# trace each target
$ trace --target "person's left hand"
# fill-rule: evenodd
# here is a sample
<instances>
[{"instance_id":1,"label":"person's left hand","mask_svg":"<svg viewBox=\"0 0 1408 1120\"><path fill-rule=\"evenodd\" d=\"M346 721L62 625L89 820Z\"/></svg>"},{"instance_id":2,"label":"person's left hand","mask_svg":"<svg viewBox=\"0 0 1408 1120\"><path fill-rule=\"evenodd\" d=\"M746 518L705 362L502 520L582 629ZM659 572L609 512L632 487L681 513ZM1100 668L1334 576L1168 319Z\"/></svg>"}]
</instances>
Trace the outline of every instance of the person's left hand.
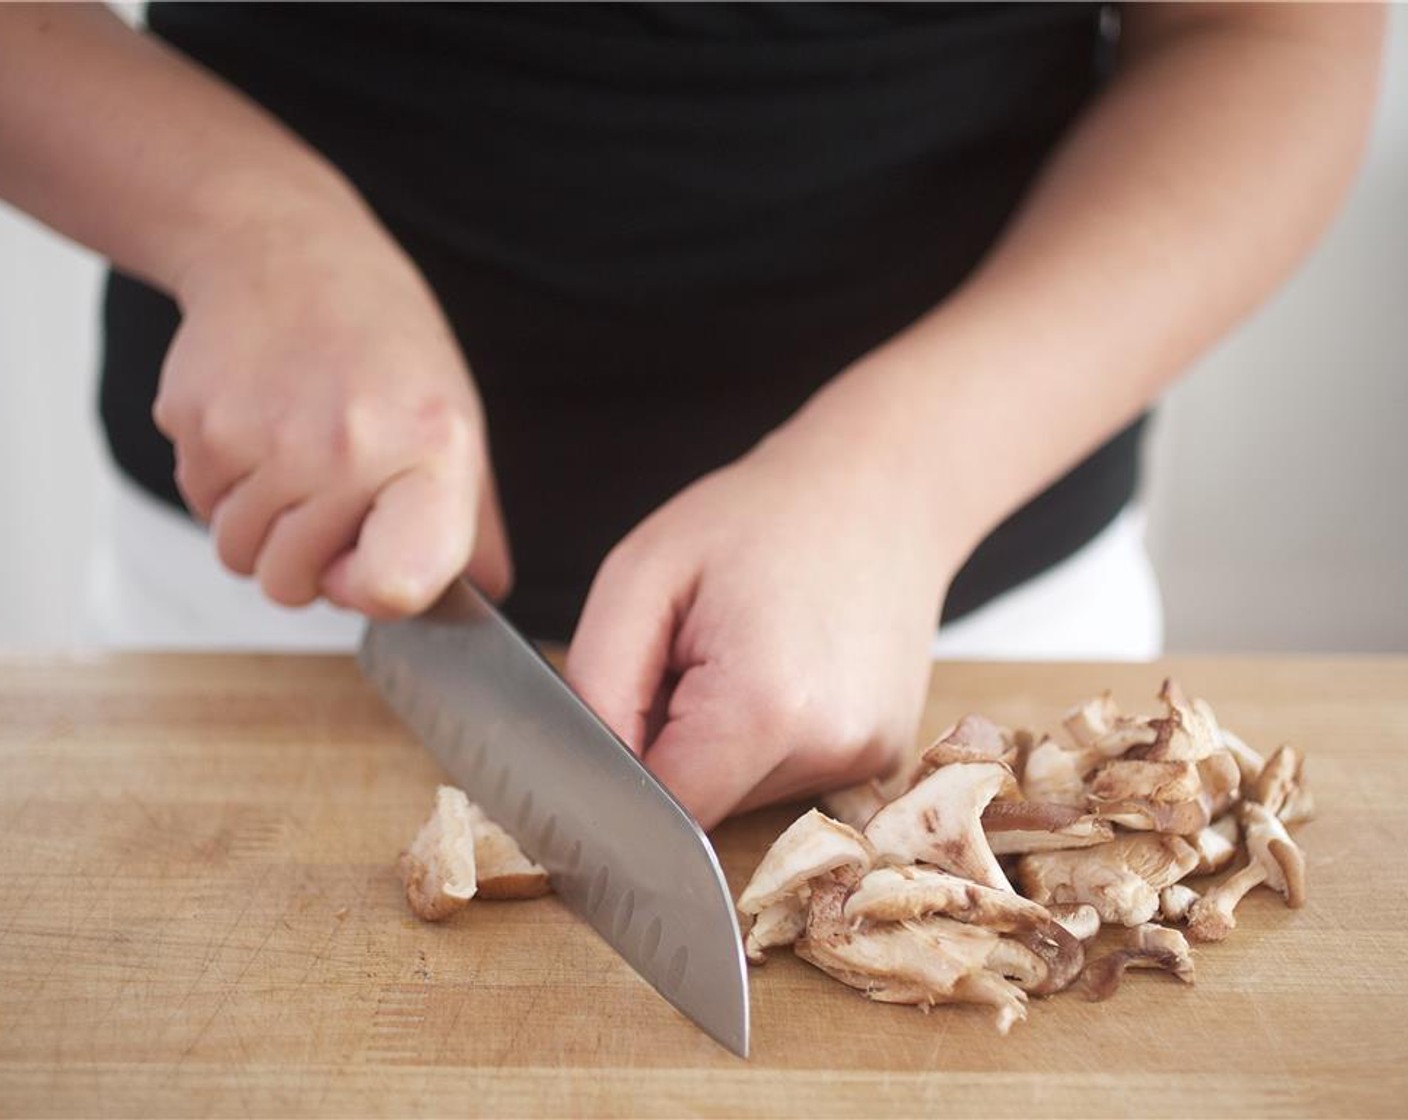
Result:
<instances>
[{"instance_id":1,"label":"person's left hand","mask_svg":"<svg viewBox=\"0 0 1408 1120\"><path fill-rule=\"evenodd\" d=\"M864 780L892 766L915 737L929 678L929 649L942 598L957 563L935 529L936 511L917 509L917 490L895 472L787 436L784 428L742 459L698 481L645 520L611 552L596 577L568 654L567 678L706 829L738 811Z\"/></svg>"}]
</instances>

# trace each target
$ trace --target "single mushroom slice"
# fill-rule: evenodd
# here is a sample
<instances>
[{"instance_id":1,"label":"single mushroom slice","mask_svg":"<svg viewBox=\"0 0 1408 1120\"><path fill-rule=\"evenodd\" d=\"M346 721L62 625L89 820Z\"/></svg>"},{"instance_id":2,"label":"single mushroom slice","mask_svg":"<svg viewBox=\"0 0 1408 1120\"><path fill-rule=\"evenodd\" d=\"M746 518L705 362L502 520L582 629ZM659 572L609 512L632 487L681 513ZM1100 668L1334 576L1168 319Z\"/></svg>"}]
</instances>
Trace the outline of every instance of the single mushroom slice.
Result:
<instances>
[{"instance_id":1,"label":"single mushroom slice","mask_svg":"<svg viewBox=\"0 0 1408 1120\"><path fill-rule=\"evenodd\" d=\"M1305 895L1305 867L1303 854L1290 837L1281 821L1258 802L1246 802L1241 809L1242 824L1250 863L1206 892L1189 910L1189 937L1197 941L1222 941L1236 925L1235 908L1244 896L1256 886L1263 883L1282 894L1290 908L1303 906Z\"/></svg>"},{"instance_id":2,"label":"single mushroom slice","mask_svg":"<svg viewBox=\"0 0 1408 1120\"><path fill-rule=\"evenodd\" d=\"M1102 924L1100 916L1095 907L1085 903L1053 903L1048 908L1052 918L1074 937L1081 942L1088 942L1098 934Z\"/></svg>"},{"instance_id":3,"label":"single mushroom slice","mask_svg":"<svg viewBox=\"0 0 1408 1120\"><path fill-rule=\"evenodd\" d=\"M1048 736L1042 739L1027 753L1022 773L1021 789L1026 799L1033 802L1055 804L1084 809L1085 801L1085 775L1103 760L1103 756L1092 750L1072 751Z\"/></svg>"},{"instance_id":4,"label":"single mushroom slice","mask_svg":"<svg viewBox=\"0 0 1408 1120\"><path fill-rule=\"evenodd\" d=\"M1289 835L1283 822L1259 803L1249 802L1241 808L1242 829L1249 856L1267 869L1266 885L1281 894L1290 908L1300 908L1305 902L1305 865L1303 853Z\"/></svg>"},{"instance_id":5,"label":"single mushroom slice","mask_svg":"<svg viewBox=\"0 0 1408 1120\"><path fill-rule=\"evenodd\" d=\"M1182 921L1186 919L1192 906L1200 897L1197 891L1181 883L1177 883L1163 888L1159 895L1159 913L1164 921Z\"/></svg>"},{"instance_id":6,"label":"single mushroom slice","mask_svg":"<svg viewBox=\"0 0 1408 1120\"><path fill-rule=\"evenodd\" d=\"M398 870L411 909L420 919L439 922L462 909L477 890L475 841L468 799L462 790L447 785L437 788L434 811L398 860Z\"/></svg>"},{"instance_id":7,"label":"single mushroom slice","mask_svg":"<svg viewBox=\"0 0 1408 1120\"><path fill-rule=\"evenodd\" d=\"M1210 799L1203 793L1197 763L1190 760L1153 760L1124 758L1105 763L1091 778L1087 792L1087 804L1097 816L1132 829L1184 835L1195 833L1210 822Z\"/></svg>"},{"instance_id":8,"label":"single mushroom slice","mask_svg":"<svg viewBox=\"0 0 1408 1120\"><path fill-rule=\"evenodd\" d=\"M1081 752L1092 752L1104 758L1117 758L1132 747L1152 744L1156 737L1156 730L1147 720L1123 716L1119 712L1111 693L1107 691L1100 696L1070 709L1063 719L1063 725Z\"/></svg>"},{"instance_id":9,"label":"single mushroom slice","mask_svg":"<svg viewBox=\"0 0 1408 1120\"><path fill-rule=\"evenodd\" d=\"M1086 966L1082 979L1087 998L1096 1001L1107 999L1115 993L1127 968L1154 968L1168 971L1186 984L1194 983L1194 967L1188 942L1179 931L1153 924L1145 924L1126 931L1124 947L1093 960Z\"/></svg>"},{"instance_id":10,"label":"single mushroom slice","mask_svg":"<svg viewBox=\"0 0 1408 1120\"><path fill-rule=\"evenodd\" d=\"M863 869L870 867L874 853L871 845L862 834L813 808L786 829L766 852L737 902L737 907L743 914L756 915L779 900L797 894L809 881L837 868L851 866Z\"/></svg>"},{"instance_id":11,"label":"single mushroom slice","mask_svg":"<svg viewBox=\"0 0 1408 1120\"><path fill-rule=\"evenodd\" d=\"M1197 862L1197 853L1182 837L1152 833L1124 834L1107 844L1087 849L1030 853L1020 858L1017 875L1024 895L1041 904L1086 903L1094 907L1103 921L1132 927L1149 921L1158 911L1158 891L1185 877Z\"/></svg>"},{"instance_id":12,"label":"single mushroom slice","mask_svg":"<svg viewBox=\"0 0 1408 1120\"><path fill-rule=\"evenodd\" d=\"M981 812L998 793L1015 783L1009 770L997 763L955 763L938 769L875 814L863 833L882 861L904 864L922 861L996 889L1011 889L988 843L980 821Z\"/></svg>"},{"instance_id":13,"label":"single mushroom slice","mask_svg":"<svg viewBox=\"0 0 1408 1120\"><path fill-rule=\"evenodd\" d=\"M1255 782L1265 766L1265 761L1261 755L1250 747L1237 735L1224 727L1220 729L1223 748L1231 754L1237 763L1241 775L1240 792L1243 798L1252 798Z\"/></svg>"},{"instance_id":14,"label":"single mushroom slice","mask_svg":"<svg viewBox=\"0 0 1408 1120\"><path fill-rule=\"evenodd\" d=\"M1112 824L1068 806L1028 801L1003 802L993 801L983 811L981 822L989 844L995 855L1020 854L1033 851L1090 847L1113 839Z\"/></svg>"},{"instance_id":15,"label":"single mushroom slice","mask_svg":"<svg viewBox=\"0 0 1408 1120\"><path fill-rule=\"evenodd\" d=\"M1229 864L1236 854L1239 836L1237 821L1234 815L1228 814L1187 838L1198 853L1198 862L1191 873L1199 875L1215 873Z\"/></svg>"},{"instance_id":16,"label":"single mushroom slice","mask_svg":"<svg viewBox=\"0 0 1408 1120\"><path fill-rule=\"evenodd\" d=\"M1107 691L1085 702L1074 706L1063 717L1063 725L1080 748L1095 748L1100 739L1110 731L1120 717L1118 709L1111 692Z\"/></svg>"},{"instance_id":17,"label":"single mushroom slice","mask_svg":"<svg viewBox=\"0 0 1408 1120\"><path fill-rule=\"evenodd\" d=\"M1159 694L1166 707L1165 718L1149 721L1157 732L1153 744L1138 750L1139 757L1155 761L1198 761L1223 748L1222 734L1210 706L1199 700L1189 701L1177 681L1171 678L1165 680Z\"/></svg>"},{"instance_id":18,"label":"single mushroom slice","mask_svg":"<svg viewBox=\"0 0 1408 1120\"><path fill-rule=\"evenodd\" d=\"M982 716L969 714L965 716L921 753L920 766L914 777L914 783L941 767L958 762L992 762L999 763L1015 771L1019 758L1023 738L1031 738L1026 733L1013 731Z\"/></svg>"},{"instance_id":19,"label":"single mushroom slice","mask_svg":"<svg viewBox=\"0 0 1408 1120\"><path fill-rule=\"evenodd\" d=\"M788 827L766 853L737 901L738 911L755 919L744 941L745 955L755 964L764 962L766 949L792 943L805 926L807 885L813 880L839 868L851 868L859 872L870 866L874 851L861 833L813 808Z\"/></svg>"},{"instance_id":20,"label":"single mushroom slice","mask_svg":"<svg viewBox=\"0 0 1408 1120\"><path fill-rule=\"evenodd\" d=\"M468 809L474 840L474 852L479 898L491 900L518 900L535 898L547 894L551 888L546 870L524 854L518 844L503 828L486 816L478 805L470 803Z\"/></svg>"},{"instance_id":21,"label":"single mushroom slice","mask_svg":"<svg viewBox=\"0 0 1408 1120\"><path fill-rule=\"evenodd\" d=\"M744 948L749 964L760 965L766 963L766 950L793 944L805 931L810 890L805 887L800 893L780 899L763 908L755 917L745 937Z\"/></svg>"},{"instance_id":22,"label":"single mushroom slice","mask_svg":"<svg viewBox=\"0 0 1408 1120\"><path fill-rule=\"evenodd\" d=\"M1253 783L1250 799L1262 804L1285 824L1299 823L1312 817L1314 809L1314 802L1304 778L1304 758L1289 745L1281 745L1269 758Z\"/></svg>"},{"instance_id":23,"label":"single mushroom slice","mask_svg":"<svg viewBox=\"0 0 1408 1120\"><path fill-rule=\"evenodd\" d=\"M1241 798L1241 771L1235 758L1230 751L1219 749L1196 763L1203 794L1209 800L1209 811L1213 817L1219 817L1234 807Z\"/></svg>"},{"instance_id":24,"label":"single mushroom slice","mask_svg":"<svg viewBox=\"0 0 1408 1120\"><path fill-rule=\"evenodd\" d=\"M1048 920L1050 916L1045 908L1010 891L995 889L933 868L918 866L877 868L864 876L856 890L844 901L843 916L853 926L865 921L905 921L938 914L980 925L998 932L1006 932Z\"/></svg>"}]
</instances>

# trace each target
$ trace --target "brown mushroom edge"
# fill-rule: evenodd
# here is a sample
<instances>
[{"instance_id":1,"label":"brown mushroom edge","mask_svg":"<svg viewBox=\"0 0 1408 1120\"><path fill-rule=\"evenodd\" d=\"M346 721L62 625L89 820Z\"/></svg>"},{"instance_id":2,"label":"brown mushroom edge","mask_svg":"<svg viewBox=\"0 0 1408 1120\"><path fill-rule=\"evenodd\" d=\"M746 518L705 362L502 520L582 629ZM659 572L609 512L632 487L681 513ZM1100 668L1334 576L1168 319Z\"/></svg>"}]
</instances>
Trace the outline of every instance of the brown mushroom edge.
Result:
<instances>
[{"instance_id":1,"label":"brown mushroom edge","mask_svg":"<svg viewBox=\"0 0 1408 1120\"><path fill-rule=\"evenodd\" d=\"M1220 724L1207 701L1190 697L1170 678L1159 691L1162 714L1125 716L1108 692L1069 710L1055 735L1008 728L982 716L966 715L920 755L912 773L830 794L822 803L846 818L843 823L814 808L786 830L764 857L738 901L749 962L762 964L767 951L791 945L796 955L875 1001L921 1006L967 1003L990 1007L1000 1034L1026 1018L1031 999L1073 989L1098 1002L1114 995L1128 969L1158 969L1192 985L1195 973L1190 943L1223 940L1234 927L1236 904L1258 884L1276 890L1293 909L1305 899L1305 858L1286 827L1310 818L1313 806L1300 753L1284 745L1265 758ZM1244 865L1200 893L1182 880L1215 874L1240 861ZM1104 925L1120 929L1113 950L1087 957Z\"/></svg>"},{"instance_id":2,"label":"brown mushroom edge","mask_svg":"<svg viewBox=\"0 0 1408 1120\"><path fill-rule=\"evenodd\" d=\"M526 857L512 837L455 787L439 786L432 814L396 862L410 910L424 921L442 921L464 909L473 898L492 900L521 900L539 897L552 890L546 870Z\"/></svg>"}]
</instances>

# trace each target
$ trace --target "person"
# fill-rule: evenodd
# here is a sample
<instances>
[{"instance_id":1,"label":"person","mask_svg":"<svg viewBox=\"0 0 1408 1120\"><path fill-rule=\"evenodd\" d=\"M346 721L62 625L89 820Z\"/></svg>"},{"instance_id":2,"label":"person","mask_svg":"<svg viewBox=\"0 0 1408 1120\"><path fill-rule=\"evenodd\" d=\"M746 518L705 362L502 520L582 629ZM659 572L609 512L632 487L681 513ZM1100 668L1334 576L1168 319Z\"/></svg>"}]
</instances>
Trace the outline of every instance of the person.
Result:
<instances>
[{"instance_id":1,"label":"person","mask_svg":"<svg viewBox=\"0 0 1408 1120\"><path fill-rule=\"evenodd\" d=\"M280 605L326 604L383 619L419 611L464 572L537 637L569 640L567 678L702 822L880 773L916 735L935 636L1020 593L1107 533L1133 495L1140 418L1163 387L1287 276L1331 217L1361 156L1374 100L1383 17L1376 7L1215 5L647 5L153 6L143 35L102 7L0 6L0 196L115 262L106 302L102 411L116 464L169 521L179 509L206 523L220 561ZM144 578L152 602L183 578L160 554Z\"/></svg>"}]
</instances>

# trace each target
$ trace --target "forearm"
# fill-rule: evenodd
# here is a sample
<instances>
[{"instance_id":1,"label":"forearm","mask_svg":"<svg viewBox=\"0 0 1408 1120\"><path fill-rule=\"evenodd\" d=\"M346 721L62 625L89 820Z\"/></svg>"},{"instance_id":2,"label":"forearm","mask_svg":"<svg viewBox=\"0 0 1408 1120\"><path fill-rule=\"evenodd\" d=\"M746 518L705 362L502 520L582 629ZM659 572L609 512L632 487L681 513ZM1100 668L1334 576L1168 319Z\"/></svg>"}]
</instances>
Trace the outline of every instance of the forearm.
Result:
<instances>
[{"instance_id":1,"label":"forearm","mask_svg":"<svg viewBox=\"0 0 1408 1120\"><path fill-rule=\"evenodd\" d=\"M317 223L376 228L351 187L323 158L254 103L154 39L132 31L103 6L0 5L0 197L166 291L177 295L195 261L216 256L234 240L278 236L276 230L305 230Z\"/></svg>"},{"instance_id":2,"label":"forearm","mask_svg":"<svg viewBox=\"0 0 1408 1120\"><path fill-rule=\"evenodd\" d=\"M836 379L788 426L805 441L851 457L857 445L877 450L868 461L915 486L926 510L939 511L934 531L960 560L999 520L1140 411L1205 348L1247 313L1285 277L1327 223L1357 167L1376 90L1382 16L1378 10L1287 6L1267 10L1161 7L1126 9L1123 64L1116 78L1058 149L1008 231L972 279L950 300Z\"/></svg>"}]
</instances>

